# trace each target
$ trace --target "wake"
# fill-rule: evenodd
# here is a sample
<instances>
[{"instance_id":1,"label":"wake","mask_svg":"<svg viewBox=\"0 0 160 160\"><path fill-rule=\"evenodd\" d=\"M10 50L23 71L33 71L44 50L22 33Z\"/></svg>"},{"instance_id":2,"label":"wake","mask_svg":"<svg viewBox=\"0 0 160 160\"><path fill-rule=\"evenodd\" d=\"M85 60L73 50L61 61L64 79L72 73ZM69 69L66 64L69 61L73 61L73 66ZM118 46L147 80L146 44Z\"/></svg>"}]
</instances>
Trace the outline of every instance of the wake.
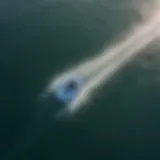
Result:
<instances>
[{"instance_id":1,"label":"wake","mask_svg":"<svg viewBox=\"0 0 160 160\"><path fill-rule=\"evenodd\" d=\"M154 40L160 35L160 12L159 10L154 8L154 12L151 13L153 14L148 14L146 19L140 24L132 26L130 30L116 43L111 45L106 49L104 51L101 55L94 57L79 65L73 69L71 69L60 75L55 78L49 87L49 90L52 90L56 86L63 82L65 80L71 77L75 74L79 74L84 76L87 81L87 83L83 89L80 92L76 98L69 103L66 109L71 113L75 113L77 111L82 108L83 104L87 102L90 98L95 89L110 80L111 77L121 68L127 63L131 60Z\"/></svg>"}]
</instances>

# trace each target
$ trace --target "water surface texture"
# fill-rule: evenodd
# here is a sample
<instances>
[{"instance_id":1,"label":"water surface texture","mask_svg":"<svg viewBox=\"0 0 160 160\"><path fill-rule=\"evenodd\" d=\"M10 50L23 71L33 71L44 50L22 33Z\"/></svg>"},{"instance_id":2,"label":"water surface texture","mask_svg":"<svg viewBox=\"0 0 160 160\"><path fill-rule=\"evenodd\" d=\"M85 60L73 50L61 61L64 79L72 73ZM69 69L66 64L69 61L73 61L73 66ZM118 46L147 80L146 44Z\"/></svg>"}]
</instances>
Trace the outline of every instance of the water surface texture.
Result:
<instances>
[{"instance_id":1,"label":"water surface texture","mask_svg":"<svg viewBox=\"0 0 160 160\"><path fill-rule=\"evenodd\" d=\"M66 68L71 67L80 62L99 53L101 49L113 42L116 37L127 30L134 22L141 22L141 17L136 6L138 1L114 0L98 0L65 0L44 0L20 1L2 0L0 3L0 42L1 40L0 55L1 82L0 121L1 128L0 137L0 160L33 160L37 159L42 160L47 160L56 159L61 160L65 159L88 160L100 159L127 160L159 159L160 131L160 109L159 56L159 41L157 40L146 48L141 55L124 67L114 78L95 93L94 99L89 103L87 109L80 113L73 119L69 121L56 121L53 116L56 108L62 107L57 104L39 102L38 96L44 89L47 84L53 76L61 72Z\"/></svg>"}]
</instances>

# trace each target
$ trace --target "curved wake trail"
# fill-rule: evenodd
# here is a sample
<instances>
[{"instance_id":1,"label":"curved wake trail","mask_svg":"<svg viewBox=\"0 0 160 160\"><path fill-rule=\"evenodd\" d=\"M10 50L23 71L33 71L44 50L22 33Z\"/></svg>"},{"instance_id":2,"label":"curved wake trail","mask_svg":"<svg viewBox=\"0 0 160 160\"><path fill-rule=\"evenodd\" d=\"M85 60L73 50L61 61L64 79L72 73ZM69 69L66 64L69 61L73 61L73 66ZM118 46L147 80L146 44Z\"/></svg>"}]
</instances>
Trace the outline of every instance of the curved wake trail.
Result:
<instances>
[{"instance_id":1,"label":"curved wake trail","mask_svg":"<svg viewBox=\"0 0 160 160\"><path fill-rule=\"evenodd\" d=\"M147 17L141 24L132 26L132 27L124 36L124 38L121 38L117 43L112 45L105 50L104 51L101 55L94 57L83 63L74 68L67 71L63 74L56 77L53 81L49 87L49 90L55 89L53 88L65 80L71 77L75 74L79 74L83 76L84 76L87 81L87 83L84 88L83 88L75 99L71 101L66 109L71 113L73 113L82 107L84 103L88 100L92 93L96 88L109 80L118 70L120 68L127 63L143 49L160 35L160 11L156 9L155 9L153 14L151 15L147 15L148 19Z\"/></svg>"}]
</instances>

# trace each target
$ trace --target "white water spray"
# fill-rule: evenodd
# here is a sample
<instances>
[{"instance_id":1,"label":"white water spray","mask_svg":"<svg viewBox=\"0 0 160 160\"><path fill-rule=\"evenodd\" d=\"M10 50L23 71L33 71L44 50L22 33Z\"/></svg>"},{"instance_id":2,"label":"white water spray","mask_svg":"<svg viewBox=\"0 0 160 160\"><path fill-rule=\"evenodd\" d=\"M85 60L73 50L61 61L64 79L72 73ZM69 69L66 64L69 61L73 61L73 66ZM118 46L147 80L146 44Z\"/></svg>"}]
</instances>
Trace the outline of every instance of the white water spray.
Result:
<instances>
[{"instance_id":1,"label":"white water spray","mask_svg":"<svg viewBox=\"0 0 160 160\"><path fill-rule=\"evenodd\" d=\"M85 103L89 98L91 94L96 88L109 80L118 70L120 68L127 63L143 49L160 35L160 11L155 10L151 17L147 15L148 18L144 19L146 20L141 23L142 24L136 25L127 33L126 32L125 38L119 39L121 40L117 43L112 45L107 49L99 56L93 58L81 64L73 69L69 70L65 73L55 78L49 87L50 92L52 90L58 85L62 82L71 77L75 74L79 74L84 76L87 81L87 83L85 87L81 90L77 97L73 100L71 102L66 109L71 113L73 113L82 107L83 103Z\"/></svg>"}]
</instances>

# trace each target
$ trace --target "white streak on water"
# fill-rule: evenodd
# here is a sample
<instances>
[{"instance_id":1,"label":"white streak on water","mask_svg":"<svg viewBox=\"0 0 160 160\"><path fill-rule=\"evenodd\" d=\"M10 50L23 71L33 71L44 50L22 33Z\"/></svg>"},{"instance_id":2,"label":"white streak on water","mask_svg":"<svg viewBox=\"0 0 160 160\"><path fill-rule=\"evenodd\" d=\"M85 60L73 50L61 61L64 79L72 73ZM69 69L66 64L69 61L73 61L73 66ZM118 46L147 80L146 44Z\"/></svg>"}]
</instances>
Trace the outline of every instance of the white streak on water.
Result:
<instances>
[{"instance_id":1,"label":"white streak on water","mask_svg":"<svg viewBox=\"0 0 160 160\"><path fill-rule=\"evenodd\" d=\"M154 15L153 13L152 16L148 16L148 20L145 19L145 21L138 25L132 26L132 28L129 32L124 35L124 38L121 38L119 42L110 46L99 56L93 58L81 64L73 69L69 70L63 74L56 77L49 87L50 91L51 90L63 81L75 74L80 74L84 76L87 80L87 84L86 85L79 94L76 99L75 99L68 105L67 110L71 113L75 112L76 111L82 107L84 103L88 100L91 94L96 88L109 80L118 70L120 68L127 63L143 49L160 35L160 11L154 11Z\"/></svg>"}]
</instances>

